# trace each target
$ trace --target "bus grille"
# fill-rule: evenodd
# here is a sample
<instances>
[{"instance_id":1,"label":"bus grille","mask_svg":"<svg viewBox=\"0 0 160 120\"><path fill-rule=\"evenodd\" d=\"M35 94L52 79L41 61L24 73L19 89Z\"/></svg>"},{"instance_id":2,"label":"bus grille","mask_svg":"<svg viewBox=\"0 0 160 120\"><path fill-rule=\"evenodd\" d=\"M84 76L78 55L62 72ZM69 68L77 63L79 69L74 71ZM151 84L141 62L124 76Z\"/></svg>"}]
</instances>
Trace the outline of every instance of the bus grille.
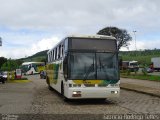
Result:
<instances>
[{"instance_id":1,"label":"bus grille","mask_svg":"<svg viewBox=\"0 0 160 120\"><path fill-rule=\"evenodd\" d=\"M95 87L95 84L84 84L85 87Z\"/></svg>"}]
</instances>

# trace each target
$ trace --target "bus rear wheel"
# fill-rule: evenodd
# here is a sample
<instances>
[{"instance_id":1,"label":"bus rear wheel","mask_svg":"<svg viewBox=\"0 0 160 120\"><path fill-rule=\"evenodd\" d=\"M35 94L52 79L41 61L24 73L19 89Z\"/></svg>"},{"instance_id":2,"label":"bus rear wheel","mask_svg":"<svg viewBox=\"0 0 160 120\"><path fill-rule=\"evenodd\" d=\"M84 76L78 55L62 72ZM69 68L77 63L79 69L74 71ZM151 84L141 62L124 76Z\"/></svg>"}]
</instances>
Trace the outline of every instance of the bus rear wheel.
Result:
<instances>
[{"instance_id":1,"label":"bus rear wheel","mask_svg":"<svg viewBox=\"0 0 160 120\"><path fill-rule=\"evenodd\" d=\"M54 89L50 86L50 82L48 76L46 78L46 82L48 85L48 89L52 91Z\"/></svg>"}]
</instances>

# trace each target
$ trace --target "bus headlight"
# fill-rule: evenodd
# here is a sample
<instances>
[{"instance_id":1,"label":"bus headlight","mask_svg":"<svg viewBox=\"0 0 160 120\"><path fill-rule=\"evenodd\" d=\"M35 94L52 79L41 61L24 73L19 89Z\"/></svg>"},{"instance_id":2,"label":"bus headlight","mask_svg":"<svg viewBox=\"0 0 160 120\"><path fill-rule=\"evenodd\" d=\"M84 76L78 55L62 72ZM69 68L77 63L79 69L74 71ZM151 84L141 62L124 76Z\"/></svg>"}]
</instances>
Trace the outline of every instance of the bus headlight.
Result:
<instances>
[{"instance_id":1,"label":"bus headlight","mask_svg":"<svg viewBox=\"0 0 160 120\"><path fill-rule=\"evenodd\" d=\"M73 97L81 97L81 91L73 91L72 96Z\"/></svg>"},{"instance_id":2,"label":"bus headlight","mask_svg":"<svg viewBox=\"0 0 160 120\"><path fill-rule=\"evenodd\" d=\"M112 94L118 94L118 91L111 91Z\"/></svg>"}]
</instances>

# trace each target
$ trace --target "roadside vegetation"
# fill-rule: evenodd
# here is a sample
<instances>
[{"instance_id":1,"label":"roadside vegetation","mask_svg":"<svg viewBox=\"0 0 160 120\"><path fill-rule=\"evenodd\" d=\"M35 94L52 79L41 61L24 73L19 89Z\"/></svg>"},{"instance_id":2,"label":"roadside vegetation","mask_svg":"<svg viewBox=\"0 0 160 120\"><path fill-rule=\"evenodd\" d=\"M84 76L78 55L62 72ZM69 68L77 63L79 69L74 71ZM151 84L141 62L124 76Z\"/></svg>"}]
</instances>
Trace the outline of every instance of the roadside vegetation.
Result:
<instances>
[{"instance_id":1,"label":"roadside vegetation","mask_svg":"<svg viewBox=\"0 0 160 120\"><path fill-rule=\"evenodd\" d=\"M48 50L44 50L46 51L42 51L35 54L31 56L25 58L17 59L8 59L4 57L0 57L0 71L12 71L19 68L23 62L28 62L32 61L39 62L46 62L46 55Z\"/></svg>"},{"instance_id":2,"label":"roadside vegetation","mask_svg":"<svg viewBox=\"0 0 160 120\"><path fill-rule=\"evenodd\" d=\"M121 51L119 52L119 56L121 57L123 61L131 61L133 60L138 61L138 62L140 66L140 67L144 65L145 65L149 66L151 63L151 58L156 57L160 57L160 49L156 49L152 50L146 50L132 51Z\"/></svg>"},{"instance_id":3,"label":"roadside vegetation","mask_svg":"<svg viewBox=\"0 0 160 120\"><path fill-rule=\"evenodd\" d=\"M138 79L143 80L159 81L160 81L160 76L148 74L146 69L149 67L150 67L151 62L151 58L156 57L160 57L160 49L156 49L152 50L145 50L141 51L143 50L137 51L120 51L119 53L120 59L122 59L124 61L131 61L133 60L138 61L140 69L142 69L138 72L132 72L128 70L121 70L120 75L121 77L126 78Z\"/></svg>"},{"instance_id":4,"label":"roadside vegetation","mask_svg":"<svg viewBox=\"0 0 160 120\"><path fill-rule=\"evenodd\" d=\"M128 70L121 70L120 73L120 77L125 78L138 79L143 80L158 81L160 82L160 76L156 75L151 75L147 73L147 70L146 72L143 68L142 71L138 72L134 71L136 72L131 72Z\"/></svg>"},{"instance_id":5,"label":"roadside vegetation","mask_svg":"<svg viewBox=\"0 0 160 120\"><path fill-rule=\"evenodd\" d=\"M28 62L32 61L39 62L45 62L46 60L46 55L48 50L44 50L46 51L42 51L35 54L31 56L25 58L17 59L8 59L4 57L0 57L0 71L1 73L6 72L7 74L7 78L4 79L7 79L7 82L16 83L21 83L30 82L30 80L29 80L25 77L21 76L23 77L19 78L15 77L15 70L18 69L19 69L23 62Z\"/></svg>"}]
</instances>

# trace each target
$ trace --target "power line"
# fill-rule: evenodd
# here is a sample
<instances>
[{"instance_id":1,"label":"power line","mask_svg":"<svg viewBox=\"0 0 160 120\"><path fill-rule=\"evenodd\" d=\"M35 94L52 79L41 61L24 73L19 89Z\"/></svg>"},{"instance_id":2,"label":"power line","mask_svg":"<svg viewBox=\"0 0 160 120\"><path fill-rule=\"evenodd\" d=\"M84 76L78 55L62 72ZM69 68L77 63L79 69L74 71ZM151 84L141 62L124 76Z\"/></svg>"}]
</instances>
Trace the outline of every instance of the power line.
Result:
<instances>
[{"instance_id":1,"label":"power line","mask_svg":"<svg viewBox=\"0 0 160 120\"><path fill-rule=\"evenodd\" d=\"M2 46L2 38L0 36L0 46Z\"/></svg>"}]
</instances>

